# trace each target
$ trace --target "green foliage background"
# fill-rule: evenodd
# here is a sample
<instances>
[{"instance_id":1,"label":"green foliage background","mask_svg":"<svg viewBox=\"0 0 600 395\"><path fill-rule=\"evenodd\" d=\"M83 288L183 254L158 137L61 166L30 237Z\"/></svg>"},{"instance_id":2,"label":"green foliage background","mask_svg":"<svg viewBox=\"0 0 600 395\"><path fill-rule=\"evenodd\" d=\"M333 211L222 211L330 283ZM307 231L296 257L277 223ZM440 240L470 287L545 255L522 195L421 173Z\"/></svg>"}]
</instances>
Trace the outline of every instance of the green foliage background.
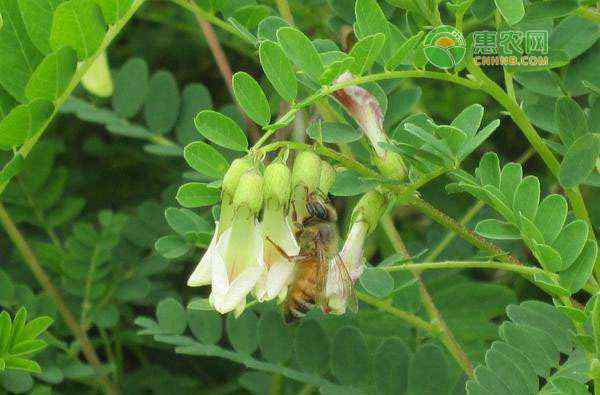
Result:
<instances>
[{"instance_id":1,"label":"green foliage background","mask_svg":"<svg viewBox=\"0 0 600 395\"><path fill-rule=\"evenodd\" d=\"M0 181L3 231L0 245L0 394L152 393L203 394L584 394L594 391L593 381L599 380L600 316L597 255L600 109L600 15L595 3L584 0L521 1L339 0L279 1L0 0ZM300 123L280 124L273 140L317 141L351 156L379 177L374 179L324 154L340 170L332 192L344 235L358 197L378 183L393 190L401 186L375 172L367 139L342 108L321 89L347 68L357 75L416 71L415 78L376 79L364 85L377 98L385 113L384 126L392 140L384 149L402 154L410 167L409 187L419 191L420 200L395 200L365 249L369 266L357 286L362 300L358 315L326 316L314 311L296 327L284 327L276 303L254 304L239 318L219 316L206 302L207 288L187 288L186 281L211 239L220 181L230 163L267 130L295 104L315 93L324 96L301 106ZM461 27L468 42L473 30L550 30L550 67L533 71L517 67L476 68L464 61L446 74L427 65L421 47L423 33L441 22ZM102 74L92 65L106 50L114 91L102 98L77 83L90 68L96 79ZM210 24L233 72L239 71L230 95L206 37L212 37L200 20ZM47 283L58 289L101 363L94 367L82 338L73 332ZM427 262L475 262L480 264L423 271L422 284L407 270L385 268ZM226 128L199 134L193 118L216 111L233 120ZM49 280L37 278L14 235L16 228ZM448 329L443 333L423 298L425 288ZM450 340L466 355L475 373L460 364ZM528 271L485 268L492 261L499 267L523 262ZM287 3L297 29L287 28ZM398 235L413 259L398 249ZM449 223L437 209L459 222ZM232 139L236 130L244 131L241 139ZM281 45L260 46L267 39Z\"/></svg>"}]
</instances>

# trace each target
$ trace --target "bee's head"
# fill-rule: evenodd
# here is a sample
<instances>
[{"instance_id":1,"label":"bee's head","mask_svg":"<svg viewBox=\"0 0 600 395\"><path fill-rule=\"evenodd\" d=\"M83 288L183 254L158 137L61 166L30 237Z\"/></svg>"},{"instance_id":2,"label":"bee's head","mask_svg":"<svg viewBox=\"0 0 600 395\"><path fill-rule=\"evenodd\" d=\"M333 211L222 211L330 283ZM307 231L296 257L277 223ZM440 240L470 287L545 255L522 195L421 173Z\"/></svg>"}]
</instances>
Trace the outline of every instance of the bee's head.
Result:
<instances>
[{"instance_id":1,"label":"bee's head","mask_svg":"<svg viewBox=\"0 0 600 395\"><path fill-rule=\"evenodd\" d=\"M307 220L314 220L326 222L337 222L337 214L334 208L329 204L325 202L320 199L309 199L306 207L308 215Z\"/></svg>"}]
</instances>

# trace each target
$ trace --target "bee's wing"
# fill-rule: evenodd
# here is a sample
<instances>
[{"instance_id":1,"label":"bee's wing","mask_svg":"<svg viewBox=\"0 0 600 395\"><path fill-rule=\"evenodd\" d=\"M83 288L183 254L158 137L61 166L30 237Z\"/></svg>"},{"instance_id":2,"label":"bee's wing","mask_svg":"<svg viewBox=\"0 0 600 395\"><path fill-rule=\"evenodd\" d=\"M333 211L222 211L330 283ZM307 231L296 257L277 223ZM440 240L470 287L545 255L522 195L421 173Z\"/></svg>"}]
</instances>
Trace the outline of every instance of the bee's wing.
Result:
<instances>
[{"instance_id":1,"label":"bee's wing","mask_svg":"<svg viewBox=\"0 0 600 395\"><path fill-rule=\"evenodd\" d=\"M355 313L358 311L358 303L356 294L352 280L345 263L339 254L335 254L331 260L329 271L331 274L330 278L333 283L332 285L336 287L340 287L341 292L341 296L346 302L346 306Z\"/></svg>"},{"instance_id":2,"label":"bee's wing","mask_svg":"<svg viewBox=\"0 0 600 395\"><path fill-rule=\"evenodd\" d=\"M324 312L328 312L328 306L326 293L327 281L329 274L329 265L323 253L323 248L320 244L322 243L316 242L316 253L315 255L317 268L316 273L316 305L320 307Z\"/></svg>"}]
</instances>

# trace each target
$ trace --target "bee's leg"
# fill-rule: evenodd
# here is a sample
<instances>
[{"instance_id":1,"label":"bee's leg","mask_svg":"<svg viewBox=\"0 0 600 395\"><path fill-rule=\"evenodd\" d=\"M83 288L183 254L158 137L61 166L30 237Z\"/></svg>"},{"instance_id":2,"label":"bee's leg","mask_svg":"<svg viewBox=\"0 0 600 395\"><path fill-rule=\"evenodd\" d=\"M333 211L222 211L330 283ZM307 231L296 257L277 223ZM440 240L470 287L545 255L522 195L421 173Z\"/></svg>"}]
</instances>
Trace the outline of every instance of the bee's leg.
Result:
<instances>
[{"instance_id":1,"label":"bee's leg","mask_svg":"<svg viewBox=\"0 0 600 395\"><path fill-rule=\"evenodd\" d=\"M267 241L272 244L280 255L290 261L293 261L295 257L289 255L276 243L268 236L266 236Z\"/></svg>"}]
</instances>

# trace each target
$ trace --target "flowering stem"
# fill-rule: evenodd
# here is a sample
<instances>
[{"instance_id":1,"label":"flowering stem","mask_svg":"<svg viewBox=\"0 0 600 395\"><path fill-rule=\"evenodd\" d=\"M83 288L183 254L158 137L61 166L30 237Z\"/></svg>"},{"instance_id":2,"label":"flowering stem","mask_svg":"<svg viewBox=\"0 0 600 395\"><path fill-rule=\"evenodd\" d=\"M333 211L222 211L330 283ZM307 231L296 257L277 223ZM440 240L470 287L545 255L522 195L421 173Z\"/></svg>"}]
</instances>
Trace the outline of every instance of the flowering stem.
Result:
<instances>
[{"instance_id":1,"label":"flowering stem","mask_svg":"<svg viewBox=\"0 0 600 395\"><path fill-rule=\"evenodd\" d=\"M435 305L431 296L418 272L413 270L412 273L419 284L419 288L421 299L433 325L441 335L441 340L451 354L469 377L473 378L474 376L472 365L466 354L455 339L451 331L446 324L441 314ZM406 258L410 258L410 254L396 229L391 217L386 214L381 218L381 224L392 245L397 252L401 252Z\"/></svg>"},{"instance_id":2,"label":"flowering stem","mask_svg":"<svg viewBox=\"0 0 600 395\"><path fill-rule=\"evenodd\" d=\"M54 285L41 265L33 251L2 204L0 202L0 221L12 241L21 254L26 264L28 265L34 276L43 288L53 300L66 325L71 331L81 346L83 354L86 359L94 368L98 376L98 380L105 390L107 394L112 395L119 394L119 390L107 379L106 375L102 370L102 365L85 331L77 322L74 316L59 291Z\"/></svg>"},{"instance_id":3,"label":"flowering stem","mask_svg":"<svg viewBox=\"0 0 600 395\"><path fill-rule=\"evenodd\" d=\"M493 269L510 271L527 275L533 275L537 273L543 273L552 276L552 273L547 272L540 268L489 261L444 261L440 262L427 262L380 267L384 270L389 272L404 271L404 270L421 272L426 270L437 269L451 269L474 268Z\"/></svg>"}]
</instances>

